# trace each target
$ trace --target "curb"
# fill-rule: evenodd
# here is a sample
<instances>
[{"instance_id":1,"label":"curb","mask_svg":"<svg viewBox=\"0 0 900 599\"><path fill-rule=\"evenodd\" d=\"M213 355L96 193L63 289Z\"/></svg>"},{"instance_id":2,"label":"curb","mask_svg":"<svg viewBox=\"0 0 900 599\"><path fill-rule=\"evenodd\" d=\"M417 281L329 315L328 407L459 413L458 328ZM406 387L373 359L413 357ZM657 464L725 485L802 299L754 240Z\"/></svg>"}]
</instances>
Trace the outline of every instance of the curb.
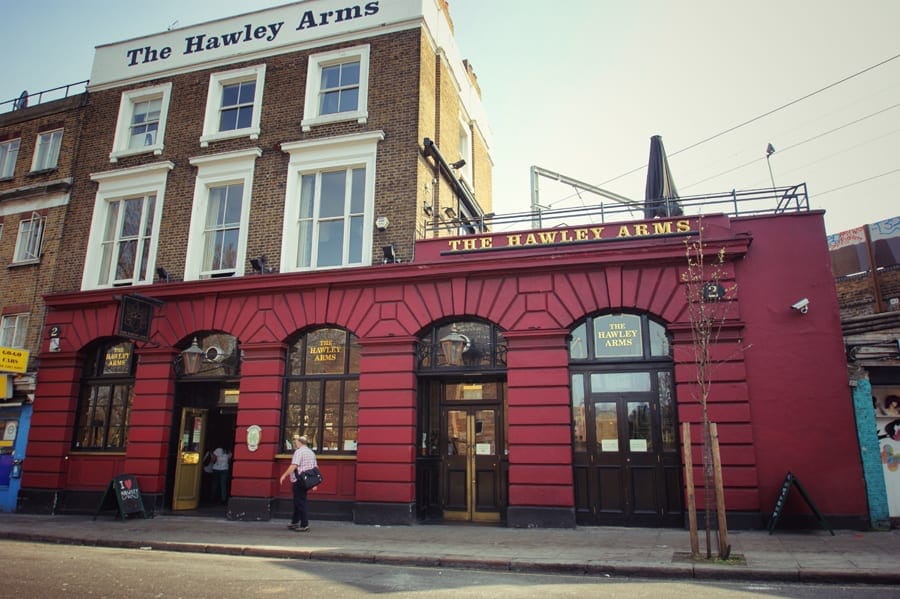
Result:
<instances>
[{"instance_id":1,"label":"curb","mask_svg":"<svg viewBox=\"0 0 900 599\"><path fill-rule=\"evenodd\" d=\"M496 560L455 556L432 556L316 549L156 541L133 541L118 539L76 539L71 536L9 531L0 531L0 539L40 543L113 548L269 558L376 564L396 566L486 570L541 574L554 574L614 578L675 579L763 581L797 583L889 585L900 585L900 572L890 573L865 570L756 569L751 567L730 568L692 564L663 564L651 565L592 562L576 562L517 560Z\"/></svg>"}]
</instances>

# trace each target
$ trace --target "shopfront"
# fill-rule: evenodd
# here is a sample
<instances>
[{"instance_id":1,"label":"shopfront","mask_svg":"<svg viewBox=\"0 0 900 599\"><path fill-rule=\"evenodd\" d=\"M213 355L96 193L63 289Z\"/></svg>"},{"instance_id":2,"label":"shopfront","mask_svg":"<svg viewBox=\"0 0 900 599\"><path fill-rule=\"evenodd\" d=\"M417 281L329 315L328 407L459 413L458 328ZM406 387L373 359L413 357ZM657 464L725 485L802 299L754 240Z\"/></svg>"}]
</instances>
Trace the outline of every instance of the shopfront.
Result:
<instances>
[{"instance_id":1,"label":"shopfront","mask_svg":"<svg viewBox=\"0 0 900 599\"><path fill-rule=\"evenodd\" d=\"M276 480L291 457L287 444L294 431L308 434L326 480L311 496L312 516L385 524L480 522L518 527L591 525L682 526L685 518L680 425L703 421L696 392L696 366L683 284L684 238L700 228L700 220L684 218L659 234L595 241L571 231L567 245L534 243L497 251L510 236L496 233L459 252L458 237L419 242L416 262L359 268L337 280L325 273L298 273L154 285L143 290L154 302L146 341L108 336L120 323L121 297L105 290L48 297L48 323L59 328L61 350L41 353L42 378L37 387L30 464L23 479L24 506L33 511L90 512L113 475L135 473L150 509L181 511L204 505L201 458L212 445L230 444L233 456L225 515L243 520L287 517L290 491ZM788 256L786 243L820 241L821 213L741 219L708 216L702 220L710 255L726 255L726 287L740 285L727 331L712 347L718 360L708 411L720 430L726 501L733 528L763 527L787 468L796 474L833 525L854 527L865 521L865 503L854 436L836 425L850 415L839 326L829 333L836 300L816 285L830 281L827 264ZM813 407L829 438L795 423ZM789 308L801 293L811 301L808 315ZM696 470L703 460L699 435L690 446ZM824 459L831 465L828 481L818 476Z\"/></svg>"}]
</instances>

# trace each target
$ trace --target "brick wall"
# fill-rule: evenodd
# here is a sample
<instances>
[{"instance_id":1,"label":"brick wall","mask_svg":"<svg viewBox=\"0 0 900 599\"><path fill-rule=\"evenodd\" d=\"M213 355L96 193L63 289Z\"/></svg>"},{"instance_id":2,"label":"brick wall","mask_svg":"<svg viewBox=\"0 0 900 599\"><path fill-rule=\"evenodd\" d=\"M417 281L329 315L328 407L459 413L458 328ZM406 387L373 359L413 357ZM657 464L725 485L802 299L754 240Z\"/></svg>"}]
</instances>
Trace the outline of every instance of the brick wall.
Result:
<instances>
[{"instance_id":1,"label":"brick wall","mask_svg":"<svg viewBox=\"0 0 900 599\"><path fill-rule=\"evenodd\" d=\"M835 282L842 319L876 313L875 296L871 276L867 273L838 278ZM889 311L900 310L900 266L894 266L877 272L877 279L881 294L882 311ZM894 304L890 303L893 298Z\"/></svg>"},{"instance_id":2,"label":"brick wall","mask_svg":"<svg viewBox=\"0 0 900 599\"><path fill-rule=\"evenodd\" d=\"M166 161L176 164L168 176L157 265L164 266L176 280L183 275L196 171L189 163L190 158L259 146L264 154L255 163L247 257L266 254L270 265L279 264L288 155L280 150L281 143L382 130L386 138L378 144L375 186L375 216L387 216L392 224L385 233L373 233L373 261L381 261L381 246L395 242L403 260L410 260L417 222L424 217L421 210L424 185L433 179L429 168L422 163L421 150L423 137L458 139L459 96L431 46L423 42L423 31L416 29L325 47L248 61L142 83L138 86L93 92L90 98L64 242L66 249L54 290L62 292L81 288L81 261L85 253L97 187L89 174ZM363 43L371 45L369 81L368 123L359 124L354 121L318 126L308 133L301 132L308 55ZM267 64L259 140L240 138L211 142L206 149L199 146L210 73L262 64ZM172 88L163 154L157 157L149 154L124 157L113 164L109 160L122 92L171 80ZM436 91L438 68L443 72L440 94ZM448 131L438 130L437 114Z\"/></svg>"},{"instance_id":3,"label":"brick wall","mask_svg":"<svg viewBox=\"0 0 900 599\"><path fill-rule=\"evenodd\" d=\"M41 342L45 308L43 295L51 291L57 268L57 259L60 252L60 241L67 210L64 200L69 190L68 180L73 174L73 160L79 137L85 95L79 95L0 115L0 142L20 138L20 144L13 177L0 180L0 222L2 226L0 237L0 309L4 314L29 313L29 321L25 344L31 355L31 367L34 366ZM36 263L13 264L20 222L31 219L35 211L45 218L40 260ZM59 126L64 129L57 166L53 169L32 173L31 169L38 133ZM47 207L47 200L59 205Z\"/></svg>"}]
</instances>

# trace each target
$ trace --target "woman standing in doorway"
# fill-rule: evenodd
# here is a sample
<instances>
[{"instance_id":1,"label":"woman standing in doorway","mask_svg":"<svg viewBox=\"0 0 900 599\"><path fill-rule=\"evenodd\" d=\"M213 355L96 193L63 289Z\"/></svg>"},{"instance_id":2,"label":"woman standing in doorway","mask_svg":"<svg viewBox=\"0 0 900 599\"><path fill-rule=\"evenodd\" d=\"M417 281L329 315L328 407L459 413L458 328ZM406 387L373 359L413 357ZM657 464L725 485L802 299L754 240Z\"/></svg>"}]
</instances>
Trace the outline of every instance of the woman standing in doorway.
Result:
<instances>
[{"instance_id":1,"label":"woman standing in doorway","mask_svg":"<svg viewBox=\"0 0 900 599\"><path fill-rule=\"evenodd\" d=\"M212 454L213 458L212 468L213 484L213 501L221 501L224 505L227 501L230 462L233 455L225 448L220 446L215 449Z\"/></svg>"}]
</instances>

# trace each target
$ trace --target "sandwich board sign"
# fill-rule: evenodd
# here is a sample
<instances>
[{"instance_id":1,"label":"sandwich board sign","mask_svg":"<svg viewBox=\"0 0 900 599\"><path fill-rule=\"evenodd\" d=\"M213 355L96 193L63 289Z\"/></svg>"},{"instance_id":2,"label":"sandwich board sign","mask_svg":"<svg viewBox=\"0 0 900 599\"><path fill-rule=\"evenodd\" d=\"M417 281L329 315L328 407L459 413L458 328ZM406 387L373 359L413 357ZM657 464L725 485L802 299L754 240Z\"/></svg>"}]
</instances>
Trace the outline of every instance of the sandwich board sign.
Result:
<instances>
[{"instance_id":1,"label":"sandwich board sign","mask_svg":"<svg viewBox=\"0 0 900 599\"><path fill-rule=\"evenodd\" d=\"M141 494L136 477L130 474L121 474L110 481L94 516L94 521L102 510L116 509L117 513L123 521L128 514L141 514L143 518L147 518L147 513L144 507Z\"/></svg>"}]
</instances>

